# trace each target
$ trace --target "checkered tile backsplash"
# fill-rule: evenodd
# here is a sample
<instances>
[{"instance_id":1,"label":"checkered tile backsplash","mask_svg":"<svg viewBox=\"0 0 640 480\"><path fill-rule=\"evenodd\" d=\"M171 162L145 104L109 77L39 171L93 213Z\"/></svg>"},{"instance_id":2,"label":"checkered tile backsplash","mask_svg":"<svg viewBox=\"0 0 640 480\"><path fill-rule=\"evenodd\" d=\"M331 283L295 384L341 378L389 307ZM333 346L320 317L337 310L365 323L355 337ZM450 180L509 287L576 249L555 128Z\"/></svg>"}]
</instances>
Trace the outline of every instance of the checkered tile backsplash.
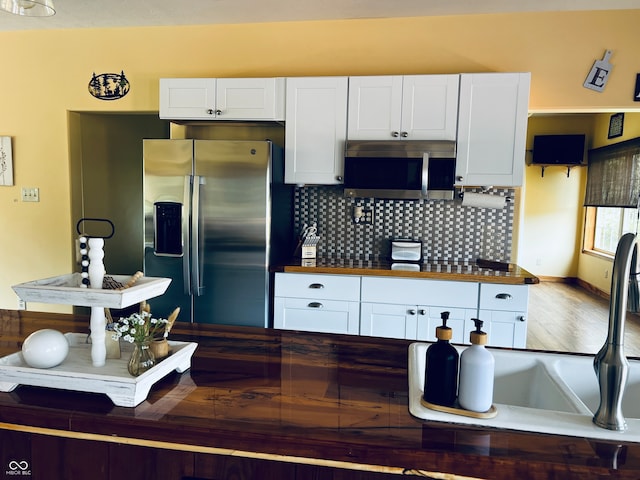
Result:
<instances>
[{"instance_id":1,"label":"checkered tile backsplash","mask_svg":"<svg viewBox=\"0 0 640 480\"><path fill-rule=\"evenodd\" d=\"M474 261L478 258L510 262L513 232L515 189L490 189L488 193L509 197L513 201L507 201L504 209L463 207L460 198L453 201L431 200L408 201L404 200L358 199L344 198L342 186L306 186L295 188L294 223L295 231L300 232L305 224L316 222L321 239L318 245L318 257L370 260L386 259L390 253L390 240L397 238L423 241L423 255L425 259L453 261ZM373 211L373 224L356 224L353 220L353 209L356 205ZM479 192L479 189L468 188L468 192Z\"/></svg>"}]
</instances>

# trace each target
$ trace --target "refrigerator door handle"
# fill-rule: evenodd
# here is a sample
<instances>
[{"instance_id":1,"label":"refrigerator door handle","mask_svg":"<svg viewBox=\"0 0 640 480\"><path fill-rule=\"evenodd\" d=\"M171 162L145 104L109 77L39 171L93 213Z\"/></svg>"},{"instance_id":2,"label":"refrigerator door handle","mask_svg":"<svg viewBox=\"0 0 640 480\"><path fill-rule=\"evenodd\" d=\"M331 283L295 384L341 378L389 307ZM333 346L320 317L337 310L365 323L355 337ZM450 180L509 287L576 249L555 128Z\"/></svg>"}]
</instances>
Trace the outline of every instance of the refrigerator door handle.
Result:
<instances>
[{"instance_id":1,"label":"refrigerator door handle","mask_svg":"<svg viewBox=\"0 0 640 480\"><path fill-rule=\"evenodd\" d=\"M183 275L184 291L185 295L192 295L192 290L190 272L191 261L190 260L191 255L189 245L190 247L190 241L189 214L185 215L183 211L182 224L183 252ZM191 188L192 177L191 175L187 175L184 182L183 205L183 209L191 203Z\"/></svg>"},{"instance_id":2,"label":"refrigerator door handle","mask_svg":"<svg viewBox=\"0 0 640 480\"><path fill-rule=\"evenodd\" d=\"M201 251L200 250L200 237L201 233L200 228L200 186L204 179L198 175L193 175L193 181L191 223L191 274L192 294L195 296L200 296L204 293L201 279L200 264Z\"/></svg>"}]
</instances>

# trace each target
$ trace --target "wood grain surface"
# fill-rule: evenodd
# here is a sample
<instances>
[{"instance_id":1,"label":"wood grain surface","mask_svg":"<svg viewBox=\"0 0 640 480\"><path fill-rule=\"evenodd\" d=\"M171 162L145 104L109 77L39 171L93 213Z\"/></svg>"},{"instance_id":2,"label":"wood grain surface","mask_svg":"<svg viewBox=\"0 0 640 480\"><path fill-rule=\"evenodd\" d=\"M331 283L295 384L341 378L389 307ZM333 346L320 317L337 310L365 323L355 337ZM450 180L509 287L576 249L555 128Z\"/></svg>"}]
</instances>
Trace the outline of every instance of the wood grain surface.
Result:
<instances>
[{"instance_id":1,"label":"wood grain surface","mask_svg":"<svg viewBox=\"0 0 640 480\"><path fill-rule=\"evenodd\" d=\"M508 284L535 284L540 281L536 276L515 264L508 264L508 267L501 269L487 268L479 266L476 262L469 262L425 261L419 265L420 271L394 270L391 262L382 260L363 260L318 258L313 266L303 266L301 259L294 259L283 265L273 268L274 271L281 271L291 273L304 273L358 275L431 279Z\"/></svg>"},{"instance_id":2,"label":"wood grain surface","mask_svg":"<svg viewBox=\"0 0 640 480\"><path fill-rule=\"evenodd\" d=\"M572 437L480 428L417 420L408 413L407 351L410 341L195 324L177 323L172 332L172 340L199 342L190 370L182 374L173 373L155 385L146 401L135 408L116 407L103 395L21 386L12 392L0 394L0 437L4 443L10 434L18 433L146 448L151 448L226 458L274 462L269 465L318 466L356 472L368 472L373 476L403 474L436 478L538 479L640 478L640 444L596 441ZM15 353L24 337L38 328L55 328L65 331L86 331L89 319L60 314L0 311L0 354ZM312 478L350 478L337 475Z\"/></svg>"}]
</instances>

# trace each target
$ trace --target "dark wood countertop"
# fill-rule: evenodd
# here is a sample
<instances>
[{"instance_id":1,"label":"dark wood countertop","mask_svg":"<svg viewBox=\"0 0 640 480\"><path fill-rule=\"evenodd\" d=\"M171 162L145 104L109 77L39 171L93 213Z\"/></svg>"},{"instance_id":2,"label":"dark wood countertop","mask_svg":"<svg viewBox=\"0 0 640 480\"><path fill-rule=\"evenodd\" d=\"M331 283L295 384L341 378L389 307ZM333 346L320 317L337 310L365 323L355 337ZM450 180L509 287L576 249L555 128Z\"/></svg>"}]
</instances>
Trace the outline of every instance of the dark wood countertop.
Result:
<instances>
[{"instance_id":1,"label":"dark wood countertop","mask_svg":"<svg viewBox=\"0 0 640 480\"><path fill-rule=\"evenodd\" d=\"M478 282L506 284L534 284L539 283L539 278L515 264L502 264L502 265L472 261L466 262L426 260L418 264L419 271L398 270L392 268L392 262L384 260L364 260L325 258L319 258L312 262L307 262L300 259L293 259L282 265L277 266L272 270L293 273L307 273L382 276L392 277L433 279Z\"/></svg>"},{"instance_id":2,"label":"dark wood countertop","mask_svg":"<svg viewBox=\"0 0 640 480\"><path fill-rule=\"evenodd\" d=\"M418 420L408 412L407 366L409 341L249 328L179 324L172 331L173 339L199 342L190 370L182 374L172 373L153 387L147 399L136 408L116 407L103 395L21 386L8 393L0 393L0 430L28 431L50 435L99 439L160 448L269 459L304 464L324 463L348 469L393 473L421 472L429 478L551 479L640 478L640 444L596 441L573 437L479 428ZM0 311L0 352L3 356L19 350L23 337L40 328L87 332L88 319L69 315L8 311Z\"/></svg>"}]
</instances>

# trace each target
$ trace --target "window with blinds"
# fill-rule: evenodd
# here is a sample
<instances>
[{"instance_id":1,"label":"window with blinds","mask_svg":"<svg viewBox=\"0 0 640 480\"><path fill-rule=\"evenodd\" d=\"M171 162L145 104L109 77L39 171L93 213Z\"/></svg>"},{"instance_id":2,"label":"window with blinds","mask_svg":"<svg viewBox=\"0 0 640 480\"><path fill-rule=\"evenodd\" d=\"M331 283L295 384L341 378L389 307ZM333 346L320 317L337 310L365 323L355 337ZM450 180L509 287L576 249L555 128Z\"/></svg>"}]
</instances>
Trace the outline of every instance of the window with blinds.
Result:
<instances>
[{"instance_id":1,"label":"window with blinds","mask_svg":"<svg viewBox=\"0 0 640 480\"><path fill-rule=\"evenodd\" d=\"M615 144L595 149L589 150L588 155L587 183L584 206L637 208L640 196L640 137Z\"/></svg>"}]
</instances>

